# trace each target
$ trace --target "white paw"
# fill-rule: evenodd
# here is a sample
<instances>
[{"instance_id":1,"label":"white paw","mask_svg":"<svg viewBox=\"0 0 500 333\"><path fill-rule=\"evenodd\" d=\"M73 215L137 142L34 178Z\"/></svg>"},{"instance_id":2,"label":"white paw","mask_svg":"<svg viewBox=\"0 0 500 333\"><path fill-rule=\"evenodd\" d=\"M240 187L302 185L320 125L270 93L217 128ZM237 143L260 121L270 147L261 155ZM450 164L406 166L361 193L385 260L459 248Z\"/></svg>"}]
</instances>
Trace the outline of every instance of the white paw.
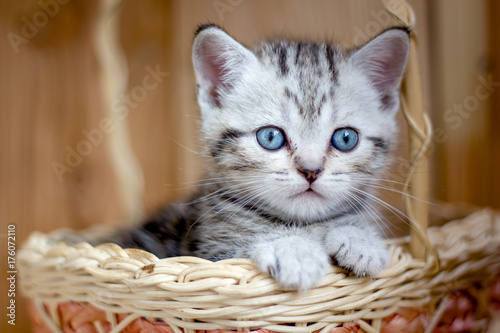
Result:
<instances>
[{"instance_id":1,"label":"white paw","mask_svg":"<svg viewBox=\"0 0 500 333\"><path fill-rule=\"evenodd\" d=\"M287 288L291 288L301 290L305 290L309 289L320 282L327 272L330 266L329 257L321 246L305 238L298 236L287 236L270 241L261 243L257 245L251 256L261 270L271 275L276 279L277 283Z\"/></svg>"},{"instance_id":2,"label":"white paw","mask_svg":"<svg viewBox=\"0 0 500 333\"><path fill-rule=\"evenodd\" d=\"M375 276L381 272L387 265L388 261L388 252L385 244L379 236L358 228L350 226L336 228L330 229L326 237L326 244L328 252L336 265L351 271L357 276Z\"/></svg>"}]
</instances>

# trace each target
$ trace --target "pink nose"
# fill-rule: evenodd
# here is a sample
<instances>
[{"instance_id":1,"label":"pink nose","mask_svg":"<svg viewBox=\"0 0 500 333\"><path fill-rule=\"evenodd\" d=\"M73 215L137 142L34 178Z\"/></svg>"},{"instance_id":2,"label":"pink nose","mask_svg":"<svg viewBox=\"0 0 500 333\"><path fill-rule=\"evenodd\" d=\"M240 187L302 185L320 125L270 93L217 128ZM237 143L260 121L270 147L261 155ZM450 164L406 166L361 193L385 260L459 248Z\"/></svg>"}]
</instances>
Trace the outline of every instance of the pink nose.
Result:
<instances>
[{"instance_id":1,"label":"pink nose","mask_svg":"<svg viewBox=\"0 0 500 333\"><path fill-rule=\"evenodd\" d=\"M310 184L311 184L316 180L318 175L321 171L322 170L305 170L299 169L298 171L304 176L309 183Z\"/></svg>"}]
</instances>

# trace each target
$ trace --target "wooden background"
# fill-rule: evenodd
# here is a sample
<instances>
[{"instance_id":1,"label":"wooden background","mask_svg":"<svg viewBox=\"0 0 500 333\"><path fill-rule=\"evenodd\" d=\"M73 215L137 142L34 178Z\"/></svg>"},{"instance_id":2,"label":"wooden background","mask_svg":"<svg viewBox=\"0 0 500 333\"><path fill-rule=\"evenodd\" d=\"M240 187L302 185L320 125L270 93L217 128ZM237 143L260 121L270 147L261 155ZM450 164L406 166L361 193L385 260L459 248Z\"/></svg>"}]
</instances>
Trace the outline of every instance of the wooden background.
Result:
<instances>
[{"instance_id":1,"label":"wooden background","mask_svg":"<svg viewBox=\"0 0 500 333\"><path fill-rule=\"evenodd\" d=\"M347 45L360 44L392 24L378 0L316 0L312 1L258 0L150 0L117 2L113 0L0 0L0 198L1 332L29 332L28 323L17 281L17 314L15 327L8 325L4 312L9 300L6 291L7 251L6 234L8 225L16 225L17 247L34 230L46 231L63 227L79 229L94 225L122 225L134 221L168 201L177 200L190 191L204 165L197 155L197 125L198 117L190 52L193 33L198 24L210 22L221 24L236 38L250 46L264 37L285 36L313 39L333 39ZM419 53L426 106L433 119L436 134L431 155L431 195L434 200L500 207L500 52L500 3L494 0L412 0L418 21ZM401 180L406 170L406 153L403 129L401 150L392 173L393 179ZM400 207L400 199L392 195L391 203Z\"/></svg>"}]
</instances>

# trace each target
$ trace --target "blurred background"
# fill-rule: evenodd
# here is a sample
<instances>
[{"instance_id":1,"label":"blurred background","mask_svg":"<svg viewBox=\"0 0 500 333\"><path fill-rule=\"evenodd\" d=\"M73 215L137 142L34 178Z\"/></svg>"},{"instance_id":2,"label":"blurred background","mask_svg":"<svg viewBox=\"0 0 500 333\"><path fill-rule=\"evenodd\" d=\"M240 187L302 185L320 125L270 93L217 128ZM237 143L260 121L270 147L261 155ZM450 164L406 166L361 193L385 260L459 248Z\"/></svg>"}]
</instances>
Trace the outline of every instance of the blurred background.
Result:
<instances>
[{"instance_id":1,"label":"blurred background","mask_svg":"<svg viewBox=\"0 0 500 333\"><path fill-rule=\"evenodd\" d=\"M47 231L63 227L80 229L95 225L124 225L154 211L166 202L178 200L194 189L193 182L204 169L198 154L198 110L195 99L194 77L191 62L191 42L197 25L209 22L220 24L237 39L250 46L265 38L284 36L317 40L335 40L346 46L360 45L396 22L384 11L380 0L179 0L175 1L157 0L0 0L0 242L1 308L5 309L9 301L5 276L7 269L7 225L15 225L17 249L33 230ZM430 195L433 202L463 202L469 205L500 207L500 20L500 2L493 0L411 0L417 19L418 48L425 106L432 119L435 134L430 155ZM3 314L0 326L2 332L30 332L17 280L18 288L16 295L17 313L16 327L9 326ZM391 178L401 182L408 168L404 120L402 120L401 146ZM402 206L400 197L393 194L389 200L397 207Z\"/></svg>"}]
</instances>

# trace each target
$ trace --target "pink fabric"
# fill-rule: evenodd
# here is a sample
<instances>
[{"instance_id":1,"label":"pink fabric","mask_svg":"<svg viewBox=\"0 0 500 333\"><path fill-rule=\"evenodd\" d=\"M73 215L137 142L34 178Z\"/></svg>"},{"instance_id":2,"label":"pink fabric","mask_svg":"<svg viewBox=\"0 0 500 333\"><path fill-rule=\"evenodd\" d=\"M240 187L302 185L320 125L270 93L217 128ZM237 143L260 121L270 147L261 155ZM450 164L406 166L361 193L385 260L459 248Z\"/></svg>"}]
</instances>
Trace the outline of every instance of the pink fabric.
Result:
<instances>
[{"instance_id":1,"label":"pink fabric","mask_svg":"<svg viewBox=\"0 0 500 333\"><path fill-rule=\"evenodd\" d=\"M423 308L407 308L398 310L395 314L383 319L381 333L407 333L424 332L428 323L428 313L427 309Z\"/></svg>"}]
</instances>

